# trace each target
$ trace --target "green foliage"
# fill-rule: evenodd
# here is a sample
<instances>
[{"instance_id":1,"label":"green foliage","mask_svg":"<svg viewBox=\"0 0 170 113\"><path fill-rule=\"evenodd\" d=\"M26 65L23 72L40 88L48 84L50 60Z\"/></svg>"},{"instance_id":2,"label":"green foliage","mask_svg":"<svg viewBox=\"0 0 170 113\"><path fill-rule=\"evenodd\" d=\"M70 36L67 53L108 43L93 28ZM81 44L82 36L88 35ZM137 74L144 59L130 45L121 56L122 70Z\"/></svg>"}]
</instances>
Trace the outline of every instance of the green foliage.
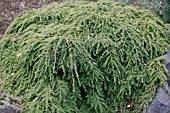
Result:
<instances>
[{"instance_id":1,"label":"green foliage","mask_svg":"<svg viewBox=\"0 0 170 113\"><path fill-rule=\"evenodd\" d=\"M0 19L0 25L4 24L3 23L3 19L1 17Z\"/></svg>"},{"instance_id":2,"label":"green foliage","mask_svg":"<svg viewBox=\"0 0 170 113\"><path fill-rule=\"evenodd\" d=\"M122 2L126 3L131 4L142 6L146 8L153 9L162 17L163 15L163 20L168 23L170 23L170 1L168 0L113 0L115 1Z\"/></svg>"},{"instance_id":3,"label":"green foliage","mask_svg":"<svg viewBox=\"0 0 170 113\"><path fill-rule=\"evenodd\" d=\"M71 112L84 113L114 113L119 110L123 112L131 112L131 110L125 107L133 101L135 102L134 112L138 112L146 108L154 96L157 88L163 84L167 87L165 72L166 72L165 67L160 62L164 57L160 57L167 49L170 42L170 30L168 25L164 24L160 18L155 13L145 9L132 7L120 3L108 1L103 2L97 2L93 3L83 2L75 2L71 3L67 2L59 4L55 3L51 4L40 9L29 11L21 17L14 20L8 28L3 39L0 42L0 73L4 83L2 89L10 94L21 96L24 101L22 105L22 112L41 113L73 113Z\"/></svg>"}]
</instances>

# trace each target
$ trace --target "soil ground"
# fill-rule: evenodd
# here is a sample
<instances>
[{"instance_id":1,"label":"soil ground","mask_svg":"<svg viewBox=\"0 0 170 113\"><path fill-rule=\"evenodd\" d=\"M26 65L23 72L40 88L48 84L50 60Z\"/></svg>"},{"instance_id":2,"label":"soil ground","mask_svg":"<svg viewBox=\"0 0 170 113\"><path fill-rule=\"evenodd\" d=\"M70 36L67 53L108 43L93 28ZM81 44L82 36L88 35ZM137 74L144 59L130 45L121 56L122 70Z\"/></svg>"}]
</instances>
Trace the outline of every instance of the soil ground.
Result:
<instances>
[{"instance_id":1,"label":"soil ground","mask_svg":"<svg viewBox=\"0 0 170 113\"><path fill-rule=\"evenodd\" d=\"M50 3L54 2L56 0L0 0L0 37L1 39L6 29L9 25L19 14L25 10L27 10L35 8L39 8Z\"/></svg>"}]
</instances>

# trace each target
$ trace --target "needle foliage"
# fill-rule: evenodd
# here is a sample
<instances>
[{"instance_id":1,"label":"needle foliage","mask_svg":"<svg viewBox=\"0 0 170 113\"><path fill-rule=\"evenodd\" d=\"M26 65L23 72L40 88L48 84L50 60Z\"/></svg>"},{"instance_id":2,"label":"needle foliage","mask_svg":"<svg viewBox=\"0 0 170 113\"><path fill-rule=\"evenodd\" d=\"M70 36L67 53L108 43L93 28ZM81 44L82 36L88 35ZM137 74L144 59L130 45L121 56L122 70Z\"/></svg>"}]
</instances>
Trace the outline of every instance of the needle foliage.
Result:
<instances>
[{"instance_id":1,"label":"needle foliage","mask_svg":"<svg viewBox=\"0 0 170 113\"><path fill-rule=\"evenodd\" d=\"M138 112L145 109L154 97L156 89L162 84L167 88L167 79L165 75L166 71L165 68L161 62L163 53L167 51L168 46L170 42L170 27L161 20L154 12L141 8L128 6L124 4L110 1L100 1L98 2L75 2L71 3L67 2L59 4L58 3L54 3L39 9L28 11L22 16L14 20L8 28L3 39L0 42L0 73L3 83L2 90L11 94L22 97L24 101L21 107L23 113L89 113L115 113L116 111L129 112L133 111ZM133 101L135 102L135 106L131 109L125 107Z\"/></svg>"}]
</instances>

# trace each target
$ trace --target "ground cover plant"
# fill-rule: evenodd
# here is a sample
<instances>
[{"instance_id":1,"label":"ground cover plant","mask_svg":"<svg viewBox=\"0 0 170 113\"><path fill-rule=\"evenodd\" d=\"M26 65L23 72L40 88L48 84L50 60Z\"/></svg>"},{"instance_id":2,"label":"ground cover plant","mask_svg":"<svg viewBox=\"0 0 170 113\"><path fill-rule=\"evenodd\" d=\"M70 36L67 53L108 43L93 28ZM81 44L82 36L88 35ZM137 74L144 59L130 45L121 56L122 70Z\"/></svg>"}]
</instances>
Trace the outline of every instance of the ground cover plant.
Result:
<instances>
[{"instance_id":1,"label":"ground cover plant","mask_svg":"<svg viewBox=\"0 0 170 113\"><path fill-rule=\"evenodd\" d=\"M164 58L162 57L163 53L167 51L170 40L170 26L166 24L153 12L149 10L136 7L132 7L124 4L110 1L100 1L95 3L91 2L65 2L60 4L54 3L39 9L29 11L16 19L11 23L6 32L3 39L0 40L0 76L3 81L1 88L3 91L20 97L24 100L21 106L23 113L70 113L74 112L81 113L114 113L118 111L125 112L139 112L146 109L147 106L154 96L158 87L163 84L167 88L166 70L164 66L161 62ZM133 101L136 105L128 109L127 107Z\"/></svg>"}]
</instances>

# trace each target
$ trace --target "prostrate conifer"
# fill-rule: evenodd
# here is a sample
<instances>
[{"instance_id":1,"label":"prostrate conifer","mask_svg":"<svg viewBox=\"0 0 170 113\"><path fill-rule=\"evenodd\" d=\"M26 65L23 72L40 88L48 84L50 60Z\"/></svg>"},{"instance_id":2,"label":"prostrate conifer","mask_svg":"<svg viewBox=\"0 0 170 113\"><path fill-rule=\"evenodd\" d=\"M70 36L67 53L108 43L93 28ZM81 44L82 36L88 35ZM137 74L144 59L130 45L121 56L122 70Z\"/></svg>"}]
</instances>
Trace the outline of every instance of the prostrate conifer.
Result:
<instances>
[{"instance_id":1,"label":"prostrate conifer","mask_svg":"<svg viewBox=\"0 0 170 113\"><path fill-rule=\"evenodd\" d=\"M24 15L14 20L7 30L4 37L0 42L0 74L3 81L3 85L2 90L16 96L20 96L24 101L22 105L21 105L23 113L71 113L75 112L80 113L114 113L119 110L120 110L124 113L132 110L138 112L145 109L154 97L156 89L163 84L167 87L166 71L164 65L160 63L163 59L162 54L166 52L170 41L170 30L169 25L164 23L155 13L146 9L128 6L120 3L108 1L100 2L95 3L91 2L75 2L71 3L67 2L59 4L58 3L54 3L39 9L26 12ZM133 100L136 105L131 109L127 108L127 105L131 103Z\"/></svg>"}]
</instances>

